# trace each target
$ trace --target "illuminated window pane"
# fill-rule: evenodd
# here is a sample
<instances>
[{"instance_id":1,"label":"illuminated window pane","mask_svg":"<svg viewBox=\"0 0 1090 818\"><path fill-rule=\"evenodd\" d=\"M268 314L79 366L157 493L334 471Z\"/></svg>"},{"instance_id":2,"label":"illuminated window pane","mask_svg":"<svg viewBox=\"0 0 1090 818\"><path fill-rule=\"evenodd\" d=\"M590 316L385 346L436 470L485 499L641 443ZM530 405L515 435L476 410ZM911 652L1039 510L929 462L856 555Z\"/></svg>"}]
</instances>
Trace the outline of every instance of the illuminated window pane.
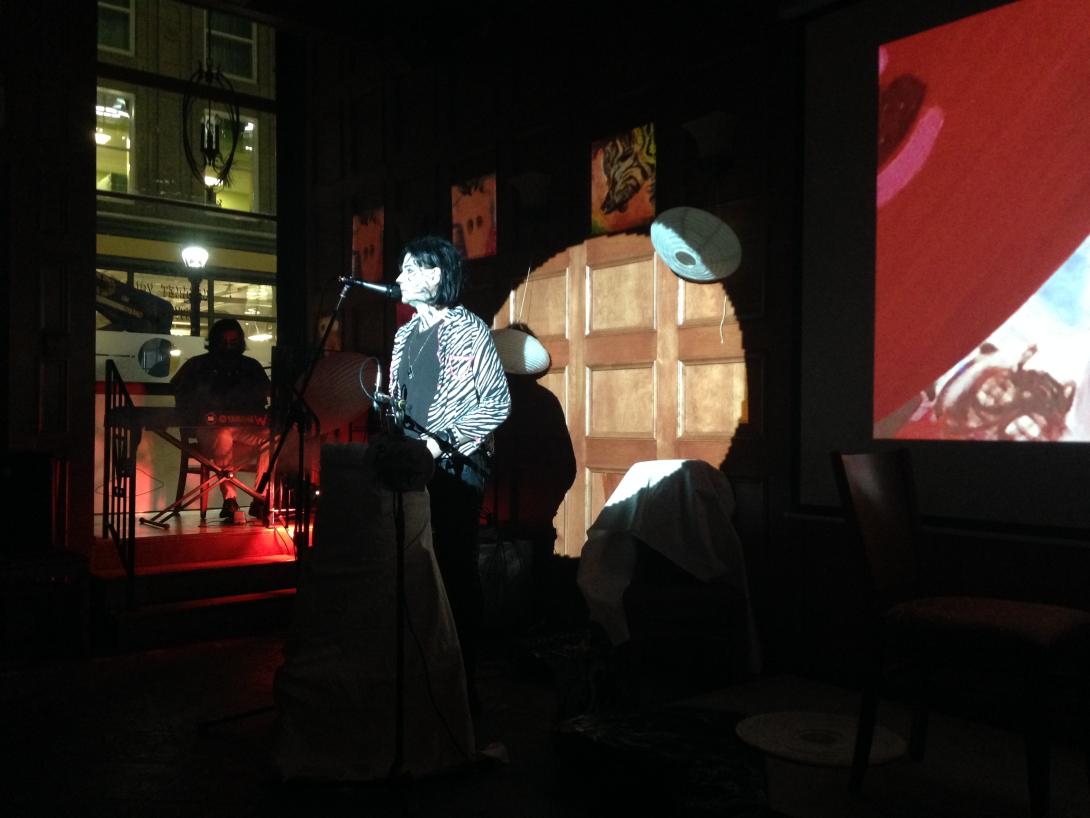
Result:
<instances>
[{"instance_id":1,"label":"illuminated window pane","mask_svg":"<svg viewBox=\"0 0 1090 818\"><path fill-rule=\"evenodd\" d=\"M170 303L174 311L170 332L173 335L190 335L190 299L191 287L189 279L184 276L173 276L138 272L134 274L134 288L146 292ZM202 281L200 285L201 299L201 334L205 335L207 324L207 284Z\"/></svg>"},{"instance_id":2,"label":"illuminated window pane","mask_svg":"<svg viewBox=\"0 0 1090 818\"><path fill-rule=\"evenodd\" d=\"M190 312L192 293L190 278L183 275L98 268L97 307L105 320L99 320L99 329L166 332L165 326L162 330L133 325L135 321L152 320L173 313L169 330L172 335L191 335ZM209 280L200 279L199 325L204 336L210 323L229 316L243 323L248 336L271 336L255 339L274 341L276 334L276 288L274 284L212 279L212 299L209 303Z\"/></svg>"},{"instance_id":3,"label":"illuminated window pane","mask_svg":"<svg viewBox=\"0 0 1090 818\"><path fill-rule=\"evenodd\" d=\"M277 324L273 321L262 321L240 320L246 339L248 354L260 360L271 361L273 348L277 342Z\"/></svg>"},{"instance_id":4,"label":"illuminated window pane","mask_svg":"<svg viewBox=\"0 0 1090 818\"><path fill-rule=\"evenodd\" d=\"M271 351L277 340L276 309L276 290L275 285L222 280L216 280L213 284L213 309L215 318L230 317L237 319L243 327L250 353L261 360L271 360Z\"/></svg>"},{"instance_id":5,"label":"illuminated window pane","mask_svg":"<svg viewBox=\"0 0 1090 818\"><path fill-rule=\"evenodd\" d=\"M109 330L120 329L115 315L111 309L116 298L112 298L108 284L103 281L96 285L96 330ZM101 279L115 282L122 291L127 288L128 272L115 270L97 269L96 273Z\"/></svg>"},{"instance_id":6,"label":"illuminated window pane","mask_svg":"<svg viewBox=\"0 0 1090 818\"><path fill-rule=\"evenodd\" d=\"M96 96L96 121L94 137L96 144L96 189L117 192L129 192L130 186L131 153L133 124L133 96L125 92L99 87Z\"/></svg>"},{"instance_id":7,"label":"illuminated window pane","mask_svg":"<svg viewBox=\"0 0 1090 818\"><path fill-rule=\"evenodd\" d=\"M261 284L222 280L216 280L213 285L213 308L216 316L231 316L243 320L257 320L276 319L275 297L275 287L270 284Z\"/></svg>"}]
</instances>

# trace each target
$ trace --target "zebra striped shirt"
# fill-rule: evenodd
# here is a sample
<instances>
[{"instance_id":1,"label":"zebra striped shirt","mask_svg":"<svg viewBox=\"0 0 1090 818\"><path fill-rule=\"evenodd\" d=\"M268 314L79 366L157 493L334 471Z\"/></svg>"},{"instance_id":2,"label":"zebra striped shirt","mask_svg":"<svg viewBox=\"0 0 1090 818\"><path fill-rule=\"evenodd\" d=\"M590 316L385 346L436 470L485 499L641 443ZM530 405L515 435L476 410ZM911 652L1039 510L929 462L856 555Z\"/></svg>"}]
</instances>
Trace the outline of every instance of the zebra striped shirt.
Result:
<instances>
[{"instance_id":1,"label":"zebra striped shirt","mask_svg":"<svg viewBox=\"0 0 1090 818\"><path fill-rule=\"evenodd\" d=\"M455 444L460 454L469 455L481 448L489 440L491 432L503 422L510 410L510 396L505 373L493 343L490 330L482 320L463 306L459 305L449 309L437 329L438 337L439 378L434 399L428 411L425 426L436 434L442 433ZM403 350L410 334L418 330L420 315L415 316L396 331L394 341L390 371L392 379L397 377Z\"/></svg>"}]
</instances>

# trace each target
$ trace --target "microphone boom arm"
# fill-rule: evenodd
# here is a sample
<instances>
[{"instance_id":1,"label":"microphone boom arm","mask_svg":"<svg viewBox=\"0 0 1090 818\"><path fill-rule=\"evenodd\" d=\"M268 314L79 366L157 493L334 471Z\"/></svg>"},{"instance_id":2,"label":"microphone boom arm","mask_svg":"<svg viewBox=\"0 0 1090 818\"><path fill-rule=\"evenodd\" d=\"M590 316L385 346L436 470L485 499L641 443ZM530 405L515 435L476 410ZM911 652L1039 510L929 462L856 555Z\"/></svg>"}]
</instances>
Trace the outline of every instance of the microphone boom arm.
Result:
<instances>
[{"instance_id":1,"label":"microphone boom arm","mask_svg":"<svg viewBox=\"0 0 1090 818\"><path fill-rule=\"evenodd\" d=\"M401 296L401 287L397 284L379 284L352 277L340 277L338 280L343 286L345 293L351 287L361 287L394 300L400 300Z\"/></svg>"}]
</instances>

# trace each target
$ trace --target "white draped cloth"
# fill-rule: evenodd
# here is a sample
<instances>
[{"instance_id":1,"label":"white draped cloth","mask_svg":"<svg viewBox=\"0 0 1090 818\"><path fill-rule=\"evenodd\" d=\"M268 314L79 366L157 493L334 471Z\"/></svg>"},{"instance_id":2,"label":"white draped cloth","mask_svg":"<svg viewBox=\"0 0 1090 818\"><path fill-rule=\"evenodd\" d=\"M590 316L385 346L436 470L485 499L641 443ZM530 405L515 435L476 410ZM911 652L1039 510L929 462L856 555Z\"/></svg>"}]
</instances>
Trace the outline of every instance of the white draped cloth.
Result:
<instances>
[{"instance_id":1,"label":"white draped cloth","mask_svg":"<svg viewBox=\"0 0 1090 818\"><path fill-rule=\"evenodd\" d=\"M761 670L761 654L751 607L743 548L731 521L734 510L733 492L724 474L706 462L697 460L656 460L636 463L630 468L607 501L590 529L581 553L577 582L587 602L592 620L600 624L615 646L628 640L630 636L622 602L624 592L631 582L637 554L637 544L642 542L702 582L724 582L744 600L746 640L744 666L754 674Z\"/></svg>"}]
</instances>

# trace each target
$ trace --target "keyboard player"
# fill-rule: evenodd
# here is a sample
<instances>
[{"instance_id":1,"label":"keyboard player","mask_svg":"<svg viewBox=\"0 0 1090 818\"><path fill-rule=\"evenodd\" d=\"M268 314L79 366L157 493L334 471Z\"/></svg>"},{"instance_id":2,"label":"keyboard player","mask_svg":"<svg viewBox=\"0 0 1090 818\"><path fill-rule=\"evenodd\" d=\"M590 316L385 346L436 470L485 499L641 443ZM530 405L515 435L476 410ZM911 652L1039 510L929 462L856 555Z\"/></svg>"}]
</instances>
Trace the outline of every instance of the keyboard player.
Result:
<instances>
[{"instance_id":1,"label":"keyboard player","mask_svg":"<svg viewBox=\"0 0 1090 818\"><path fill-rule=\"evenodd\" d=\"M185 418L192 418L200 452L220 468L235 471L255 463L258 476L266 472L269 455L268 429L250 426L198 425L198 419L209 412L224 412L234 414L265 414L271 385L263 366L255 359L244 355L246 348L245 338L241 325L235 319L220 319L213 324L206 347L208 352L189 359L172 378L171 386L179 413ZM219 517L231 521L239 507L235 486L228 481L219 483L224 500ZM263 517L265 513L264 501L254 499L249 508L250 516Z\"/></svg>"}]
</instances>

